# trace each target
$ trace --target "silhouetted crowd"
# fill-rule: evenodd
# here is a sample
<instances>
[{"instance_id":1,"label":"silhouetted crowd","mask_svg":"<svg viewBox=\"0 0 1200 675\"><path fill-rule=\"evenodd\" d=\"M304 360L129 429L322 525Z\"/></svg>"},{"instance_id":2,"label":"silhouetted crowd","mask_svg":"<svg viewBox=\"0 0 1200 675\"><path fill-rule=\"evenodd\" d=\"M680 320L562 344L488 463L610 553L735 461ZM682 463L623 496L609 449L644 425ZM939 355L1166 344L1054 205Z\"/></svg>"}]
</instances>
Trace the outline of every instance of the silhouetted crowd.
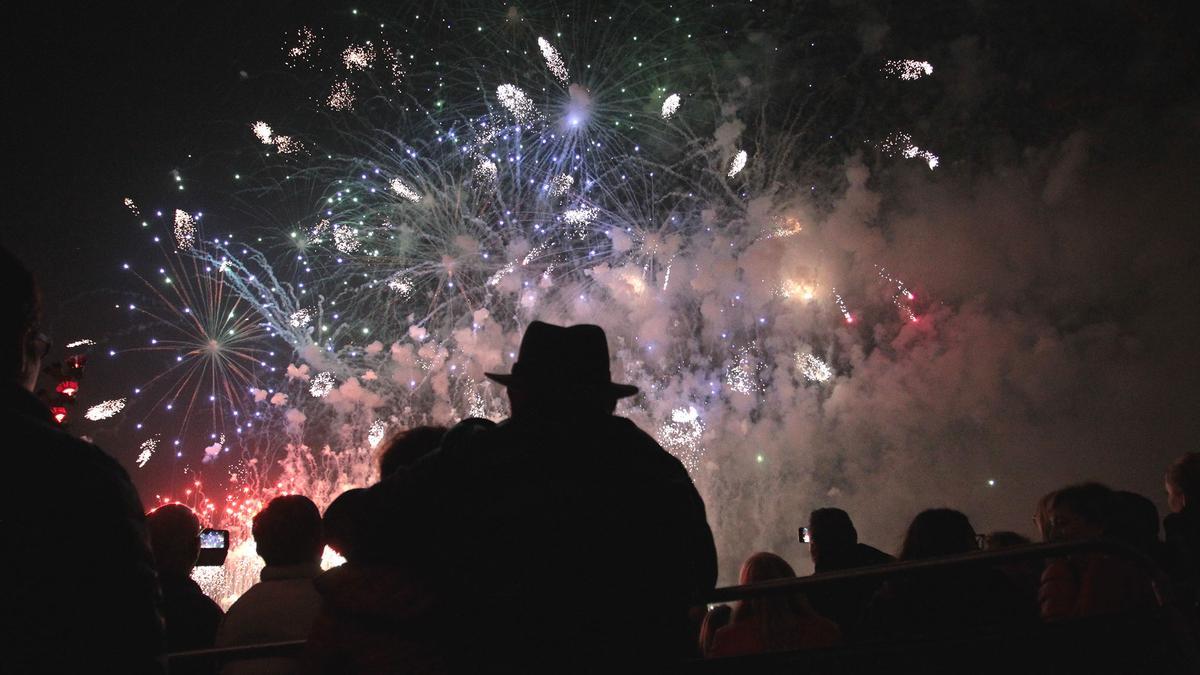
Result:
<instances>
[{"instance_id":1,"label":"silhouetted crowd","mask_svg":"<svg viewBox=\"0 0 1200 675\"><path fill-rule=\"evenodd\" d=\"M322 514L311 500L298 494L275 498L253 519L253 542L265 565L260 580L223 613L190 577L200 550L201 521L184 505L163 505L146 516L127 474L102 451L61 431L32 392L50 341L40 331L40 299L33 279L20 263L3 252L4 285L20 305L3 315L11 382L3 410L12 466L3 510L7 607L3 672L163 672L166 653L305 640L302 653L234 660L224 673L600 672L672 662L934 637L1005 622L1050 622L1147 611L1169 611L1194 632L1200 583L1200 452L1183 455L1164 475L1171 513L1160 523L1156 506L1146 497L1088 482L1061 488L1030 506L1043 542L1112 541L1126 547L951 567L899 576L863 576L854 583L811 584L781 593L751 595L731 605L703 606L717 579L717 556L704 505L682 464L629 420L613 414L618 400L638 389L611 381L606 335L598 326L530 323L511 373L487 374L507 390L513 414L501 423L469 418L450 428L422 427L402 431L383 446L378 484L342 493ZM816 578L846 576L847 571L1020 547L1031 542L1012 532L977 533L965 514L944 507L921 512L911 521L895 558L860 541L850 515L837 507L814 510L798 535L810 547ZM772 552L756 552L741 565L741 585L795 578L789 563ZM344 556L346 563L322 572L320 561L325 545ZM171 672L206 672L206 662L180 660ZM57 488L47 501L45 481Z\"/></svg>"}]
</instances>

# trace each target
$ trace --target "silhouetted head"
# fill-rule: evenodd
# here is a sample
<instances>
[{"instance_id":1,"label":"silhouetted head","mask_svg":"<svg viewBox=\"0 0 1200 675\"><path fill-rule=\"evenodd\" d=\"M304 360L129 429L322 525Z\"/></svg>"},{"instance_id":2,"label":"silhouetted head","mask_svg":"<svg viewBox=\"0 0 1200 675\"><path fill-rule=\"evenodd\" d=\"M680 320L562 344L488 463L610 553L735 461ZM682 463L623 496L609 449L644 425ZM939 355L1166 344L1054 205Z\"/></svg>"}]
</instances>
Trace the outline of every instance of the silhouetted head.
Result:
<instances>
[{"instance_id":1,"label":"silhouetted head","mask_svg":"<svg viewBox=\"0 0 1200 675\"><path fill-rule=\"evenodd\" d=\"M770 580L795 577L795 572L783 558L773 553L767 552L758 552L749 557L743 564L740 571L739 583L743 585L758 583Z\"/></svg>"},{"instance_id":2,"label":"silhouetted head","mask_svg":"<svg viewBox=\"0 0 1200 675\"><path fill-rule=\"evenodd\" d=\"M983 550L991 551L1025 545L1031 543L1029 539L1018 533L1010 531L997 531L988 534L983 537Z\"/></svg>"},{"instance_id":3,"label":"silhouetted head","mask_svg":"<svg viewBox=\"0 0 1200 675\"><path fill-rule=\"evenodd\" d=\"M565 327L534 320L527 328L523 336L517 361L509 374L486 373L487 377L507 387L513 418L536 414L571 416L612 415L618 399L637 394L638 388L630 385L611 382L609 355L605 332L599 326L584 324Z\"/></svg>"},{"instance_id":4,"label":"silhouetted head","mask_svg":"<svg viewBox=\"0 0 1200 675\"><path fill-rule=\"evenodd\" d=\"M191 509L181 504L169 504L160 507L147 514L147 528L159 575L168 578L188 577L196 562L200 548L200 533L201 527L199 519Z\"/></svg>"},{"instance_id":5,"label":"silhouetted head","mask_svg":"<svg viewBox=\"0 0 1200 675\"><path fill-rule=\"evenodd\" d=\"M301 495L291 495L274 498L253 518L252 531L258 554L268 566L294 565L319 562L323 548L321 518L319 510L311 500Z\"/></svg>"},{"instance_id":6,"label":"silhouetted head","mask_svg":"<svg viewBox=\"0 0 1200 675\"><path fill-rule=\"evenodd\" d=\"M441 426L419 426L410 429L399 431L388 440L379 456L380 480L396 474L399 469L411 467L422 457L437 449L448 428Z\"/></svg>"},{"instance_id":7,"label":"silhouetted head","mask_svg":"<svg viewBox=\"0 0 1200 675\"><path fill-rule=\"evenodd\" d=\"M1053 541L1072 541L1099 537L1108 532L1112 524L1112 512L1114 504L1114 494L1111 489L1098 483L1085 483L1062 488L1055 495L1051 509L1050 533Z\"/></svg>"},{"instance_id":8,"label":"silhouetted head","mask_svg":"<svg viewBox=\"0 0 1200 675\"><path fill-rule=\"evenodd\" d=\"M1192 452L1185 454L1176 460L1167 471L1165 478L1165 486L1168 497L1168 505L1171 511L1177 513L1182 511L1190 505L1200 505L1200 453Z\"/></svg>"},{"instance_id":9,"label":"silhouetted head","mask_svg":"<svg viewBox=\"0 0 1200 675\"><path fill-rule=\"evenodd\" d=\"M809 522L810 554L816 567L821 569L838 567L837 561L849 556L858 542L858 534L848 513L839 508L820 508L811 512Z\"/></svg>"},{"instance_id":10,"label":"silhouetted head","mask_svg":"<svg viewBox=\"0 0 1200 675\"><path fill-rule=\"evenodd\" d=\"M1047 542L1051 541L1051 535L1050 526L1052 515L1053 503L1058 491L1053 491L1043 496L1038 502L1033 519L1034 524L1038 531L1042 542Z\"/></svg>"},{"instance_id":11,"label":"silhouetted head","mask_svg":"<svg viewBox=\"0 0 1200 675\"><path fill-rule=\"evenodd\" d=\"M35 387L42 361L49 347L48 341L41 333L42 307L40 290L33 275L25 265L5 248L0 247L0 285L5 295L5 310L1 313L4 367L8 378L32 393Z\"/></svg>"},{"instance_id":12,"label":"silhouetted head","mask_svg":"<svg viewBox=\"0 0 1200 675\"><path fill-rule=\"evenodd\" d=\"M906 533L899 557L900 560L915 560L967 553L978 549L976 533L965 514L951 509L940 508L923 511L914 518Z\"/></svg>"},{"instance_id":13,"label":"silhouetted head","mask_svg":"<svg viewBox=\"0 0 1200 675\"><path fill-rule=\"evenodd\" d=\"M1139 494L1127 491L1115 491L1112 496L1111 521L1106 533L1113 538L1126 543L1147 553L1153 553L1153 548L1158 545L1160 523L1158 509L1151 500Z\"/></svg>"},{"instance_id":14,"label":"silhouetted head","mask_svg":"<svg viewBox=\"0 0 1200 675\"><path fill-rule=\"evenodd\" d=\"M329 505L322 519L322 527L325 544L351 562L367 562L371 557L370 552L376 536L374 525L377 514L373 506L373 501L368 490L360 488L345 491Z\"/></svg>"}]
</instances>

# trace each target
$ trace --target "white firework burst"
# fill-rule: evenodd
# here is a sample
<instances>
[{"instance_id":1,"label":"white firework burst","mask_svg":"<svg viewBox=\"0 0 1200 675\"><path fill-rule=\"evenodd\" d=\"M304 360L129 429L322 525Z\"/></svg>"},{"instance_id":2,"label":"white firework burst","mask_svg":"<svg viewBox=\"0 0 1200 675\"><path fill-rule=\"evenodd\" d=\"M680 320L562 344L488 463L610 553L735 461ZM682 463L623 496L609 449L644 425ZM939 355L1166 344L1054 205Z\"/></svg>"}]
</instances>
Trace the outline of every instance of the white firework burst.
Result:
<instances>
[{"instance_id":1,"label":"white firework burst","mask_svg":"<svg viewBox=\"0 0 1200 675\"><path fill-rule=\"evenodd\" d=\"M122 398L105 401L92 406L86 411L85 416L88 420L97 421L110 418L121 412L124 408L126 404L126 398Z\"/></svg>"},{"instance_id":2,"label":"white firework burst","mask_svg":"<svg viewBox=\"0 0 1200 675\"><path fill-rule=\"evenodd\" d=\"M342 56L343 64L347 70L354 71L360 71L365 70L373 64L376 57L376 50L371 42L368 41L361 45L350 45L343 51Z\"/></svg>"},{"instance_id":3,"label":"white firework burst","mask_svg":"<svg viewBox=\"0 0 1200 675\"><path fill-rule=\"evenodd\" d=\"M405 299L411 296L414 289L414 285L412 277L406 274L397 272L392 275L386 282L388 287Z\"/></svg>"},{"instance_id":4,"label":"white firework burst","mask_svg":"<svg viewBox=\"0 0 1200 675\"><path fill-rule=\"evenodd\" d=\"M810 353L797 354L797 363L804 378L810 381L821 382L826 382L832 377L833 373L832 369L821 359Z\"/></svg>"},{"instance_id":5,"label":"white firework burst","mask_svg":"<svg viewBox=\"0 0 1200 675\"><path fill-rule=\"evenodd\" d=\"M174 233L177 250L184 250L193 248L196 240L196 228L194 219L191 215L184 211L177 209L174 215Z\"/></svg>"},{"instance_id":6,"label":"white firework burst","mask_svg":"<svg viewBox=\"0 0 1200 675\"><path fill-rule=\"evenodd\" d=\"M331 109L337 111L345 111L350 109L353 105L355 101L355 96L352 87L348 81L343 80L335 83L332 87L326 101L326 105Z\"/></svg>"},{"instance_id":7,"label":"white firework burst","mask_svg":"<svg viewBox=\"0 0 1200 675\"><path fill-rule=\"evenodd\" d=\"M83 338L66 344L67 349L72 349L87 346L93 346L97 344L93 339Z\"/></svg>"},{"instance_id":8,"label":"white firework burst","mask_svg":"<svg viewBox=\"0 0 1200 675\"><path fill-rule=\"evenodd\" d=\"M568 191L574 184L574 178L567 174L560 174L555 176L550 180L549 187L549 192L552 197L557 197L562 195Z\"/></svg>"},{"instance_id":9,"label":"white firework burst","mask_svg":"<svg viewBox=\"0 0 1200 675\"><path fill-rule=\"evenodd\" d=\"M740 150L734 157L731 162L727 175L732 178L744 169L748 160L748 153L744 150Z\"/></svg>"},{"instance_id":10,"label":"white firework burst","mask_svg":"<svg viewBox=\"0 0 1200 675\"><path fill-rule=\"evenodd\" d=\"M933 67L928 61L910 60L888 60L884 65L882 70L885 75L908 81L919 79L933 74Z\"/></svg>"},{"instance_id":11,"label":"white firework burst","mask_svg":"<svg viewBox=\"0 0 1200 675\"><path fill-rule=\"evenodd\" d=\"M290 315L289 320L290 325L297 328L306 326L312 321L313 313L311 309L307 308L303 308Z\"/></svg>"},{"instance_id":12,"label":"white firework burst","mask_svg":"<svg viewBox=\"0 0 1200 675\"><path fill-rule=\"evenodd\" d=\"M335 384L334 376L330 372L327 371L316 374L311 380L309 389L312 396L319 398L326 396L333 388Z\"/></svg>"},{"instance_id":13,"label":"white firework burst","mask_svg":"<svg viewBox=\"0 0 1200 675\"><path fill-rule=\"evenodd\" d=\"M667 97L663 103L661 110L661 117L664 119L668 119L673 116L680 106L681 100L680 94L674 93Z\"/></svg>"},{"instance_id":14,"label":"white firework burst","mask_svg":"<svg viewBox=\"0 0 1200 675\"><path fill-rule=\"evenodd\" d=\"M136 460L138 467L143 468L147 462L148 463L157 447L159 440L156 438L152 438L143 442L140 447L140 452Z\"/></svg>"},{"instance_id":15,"label":"white firework burst","mask_svg":"<svg viewBox=\"0 0 1200 675\"><path fill-rule=\"evenodd\" d=\"M272 128L266 121L257 121L251 124L251 129L254 135L264 144L272 144L274 133Z\"/></svg>"},{"instance_id":16,"label":"white firework burst","mask_svg":"<svg viewBox=\"0 0 1200 675\"><path fill-rule=\"evenodd\" d=\"M473 172L476 178L482 182L489 183L494 183L498 175L498 168L495 162L485 157L480 160Z\"/></svg>"},{"instance_id":17,"label":"white firework burst","mask_svg":"<svg viewBox=\"0 0 1200 675\"><path fill-rule=\"evenodd\" d=\"M333 228L334 243L337 249L343 253L352 253L358 250L361 246L358 231L354 228L347 225L338 225Z\"/></svg>"},{"instance_id":18,"label":"white firework burst","mask_svg":"<svg viewBox=\"0 0 1200 675\"><path fill-rule=\"evenodd\" d=\"M414 189L399 178L394 178L390 184L392 190L405 199L417 204L421 199L421 195Z\"/></svg>"},{"instance_id":19,"label":"white firework burst","mask_svg":"<svg viewBox=\"0 0 1200 675\"><path fill-rule=\"evenodd\" d=\"M562 58L558 52L546 39L539 37L537 40L539 47L549 69L562 84L567 84L569 79L569 74Z\"/></svg>"},{"instance_id":20,"label":"white firework burst","mask_svg":"<svg viewBox=\"0 0 1200 675\"><path fill-rule=\"evenodd\" d=\"M140 215L139 209L132 198L126 197L123 201L124 205L135 215Z\"/></svg>"},{"instance_id":21,"label":"white firework burst","mask_svg":"<svg viewBox=\"0 0 1200 675\"><path fill-rule=\"evenodd\" d=\"M660 426L658 432L658 438L663 447L677 457L690 472L699 468L699 461L705 452L700 443L706 427L698 411L694 406L673 408L671 415L671 419Z\"/></svg>"},{"instance_id":22,"label":"white firework burst","mask_svg":"<svg viewBox=\"0 0 1200 675\"><path fill-rule=\"evenodd\" d=\"M370 427L368 433L368 442L371 448L377 447L384 437L387 429L387 423L383 420L376 420Z\"/></svg>"},{"instance_id":23,"label":"white firework burst","mask_svg":"<svg viewBox=\"0 0 1200 675\"><path fill-rule=\"evenodd\" d=\"M540 119L540 115L537 111L531 99L517 86L510 84L502 84L497 89L497 97L504 108L510 112L519 124L528 124Z\"/></svg>"}]
</instances>

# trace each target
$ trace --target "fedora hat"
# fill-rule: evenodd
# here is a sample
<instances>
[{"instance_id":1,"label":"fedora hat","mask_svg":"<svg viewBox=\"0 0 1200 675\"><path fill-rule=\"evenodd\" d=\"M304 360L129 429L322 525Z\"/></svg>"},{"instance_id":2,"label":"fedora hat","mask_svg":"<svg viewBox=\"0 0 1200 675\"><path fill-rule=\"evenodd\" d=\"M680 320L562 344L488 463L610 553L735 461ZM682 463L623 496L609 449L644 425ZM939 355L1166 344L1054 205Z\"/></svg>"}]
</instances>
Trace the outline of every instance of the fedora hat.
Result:
<instances>
[{"instance_id":1,"label":"fedora hat","mask_svg":"<svg viewBox=\"0 0 1200 675\"><path fill-rule=\"evenodd\" d=\"M606 334L602 328L596 325L582 324L565 327L534 320L526 329L520 345L517 362L513 364L511 373L484 373L488 378L507 387L522 389L547 389L580 388L605 389L617 399L635 395L640 390L634 385L612 383Z\"/></svg>"}]
</instances>

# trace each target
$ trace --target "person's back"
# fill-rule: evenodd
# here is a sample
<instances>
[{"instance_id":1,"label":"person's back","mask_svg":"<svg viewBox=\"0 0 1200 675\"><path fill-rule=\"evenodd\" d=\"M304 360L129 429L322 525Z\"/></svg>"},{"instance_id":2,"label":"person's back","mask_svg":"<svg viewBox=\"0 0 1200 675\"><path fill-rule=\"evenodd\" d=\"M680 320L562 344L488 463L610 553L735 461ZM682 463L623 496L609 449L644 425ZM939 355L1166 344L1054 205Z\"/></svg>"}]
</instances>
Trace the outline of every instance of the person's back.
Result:
<instances>
[{"instance_id":1,"label":"person's back","mask_svg":"<svg viewBox=\"0 0 1200 675\"><path fill-rule=\"evenodd\" d=\"M810 513L807 542L814 565L814 574L822 574L893 562L893 557L875 548L858 541L858 534L848 513L839 508L819 508ZM809 593L809 599L816 611L834 621L845 634L852 634L866 606L881 584L876 580L869 579L864 581L845 583L814 589Z\"/></svg>"},{"instance_id":2,"label":"person's back","mask_svg":"<svg viewBox=\"0 0 1200 675\"><path fill-rule=\"evenodd\" d=\"M0 497L0 519L6 544L3 566L5 617L3 632L6 647L0 651L0 672L98 672L153 673L164 671L161 599L148 542L141 502L128 476L118 463L97 447L74 438L55 425L48 410L32 393L50 343L39 334L40 300L31 274L7 252L0 248L0 283L5 289L9 303L0 317L0 356L5 368L0 384L0 424L5 430L5 471L11 479Z\"/></svg>"},{"instance_id":3,"label":"person's back","mask_svg":"<svg viewBox=\"0 0 1200 675\"><path fill-rule=\"evenodd\" d=\"M223 613L217 604L203 593L198 584L190 577L199 553L200 520L188 507L181 504L169 504L153 510L147 517L147 523L163 594L163 608L168 652L176 652L212 648Z\"/></svg>"},{"instance_id":4,"label":"person's back","mask_svg":"<svg viewBox=\"0 0 1200 675\"><path fill-rule=\"evenodd\" d=\"M1014 592L1010 581L1000 571L988 568L969 568L912 573L886 582L867 607L861 629L864 638L934 635L984 625L1007 622L1019 617L1021 609L1020 599ZM971 553L978 550L975 532L965 514L949 509L930 509L918 514L909 527L898 559L902 561L912 561Z\"/></svg>"},{"instance_id":5,"label":"person's back","mask_svg":"<svg viewBox=\"0 0 1200 675\"><path fill-rule=\"evenodd\" d=\"M274 498L253 520L252 530L258 552L265 562L260 581L245 592L229 609L217 635L217 647L228 647L300 640L306 639L320 608L321 600L313 581L321 572L320 561L323 545L320 514L313 502L304 496L293 495ZM221 671L227 675L300 672L300 660L293 658L265 658L232 662Z\"/></svg>"},{"instance_id":6,"label":"person's back","mask_svg":"<svg viewBox=\"0 0 1200 675\"><path fill-rule=\"evenodd\" d=\"M628 420L612 416L563 424L545 424L515 420L474 435L466 447L446 448L435 467L445 488L438 511L446 518L444 549L449 552L446 567L454 576L448 585L465 604L476 602L506 608L507 626L490 626L501 646L518 650L628 648L630 653L667 652L690 640L683 633L672 635L692 593L716 581L711 536L704 519L703 505L682 465ZM590 601L586 598L619 598L625 602Z\"/></svg>"},{"instance_id":7,"label":"person's back","mask_svg":"<svg viewBox=\"0 0 1200 675\"><path fill-rule=\"evenodd\" d=\"M1195 620L1200 620L1200 453L1192 452L1184 455L1174 462L1165 476L1165 485L1168 496L1168 504L1171 511L1163 521L1165 562L1173 583L1175 596L1172 600Z\"/></svg>"},{"instance_id":8,"label":"person's back","mask_svg":"<svg viewBox=\"0 0 1200 675\"><path fill-rule=\"evenodd\" d=\"M743 600L733 609L728 624L716 630L705 652L705 657L730 657L771 652L826 647L836 644L841 639L841 632L835 623L817 614L802 595L776 595ZM775 554L760 552L750 557L742 566L739 583L743 585L794 577L794 571L784 560Z\"/></svg>"},{"instance_id":9,"label":"person's back","mask_svg":"<svg viewBox=\"0 0 1200 675\"><path fill-rule=\"evenodd\" d=\"M400 499L416 500L420 513L395 504L397 519L413 528L413 540L430 542L433 555L425 564L438 575L450 654L460 659L460 669L501 671L552 663L567 672L638 658L640 663L694 652L695 638L686 615L689 599L716 583L715 549L700 498L682 464L628 420L611 415L616 399L636 392L636 388L608 383L607 347L599 327L555 327L536 322L527 330L513 375L488 375L508 387L515 416L495 427L448 434L440 450L417 465ZM590 340L581 359L566 348ZM581 373L578 365L590 355L592 369ZM567 350L548 359L542 351Z\"/></svg>"}]
</instances>

